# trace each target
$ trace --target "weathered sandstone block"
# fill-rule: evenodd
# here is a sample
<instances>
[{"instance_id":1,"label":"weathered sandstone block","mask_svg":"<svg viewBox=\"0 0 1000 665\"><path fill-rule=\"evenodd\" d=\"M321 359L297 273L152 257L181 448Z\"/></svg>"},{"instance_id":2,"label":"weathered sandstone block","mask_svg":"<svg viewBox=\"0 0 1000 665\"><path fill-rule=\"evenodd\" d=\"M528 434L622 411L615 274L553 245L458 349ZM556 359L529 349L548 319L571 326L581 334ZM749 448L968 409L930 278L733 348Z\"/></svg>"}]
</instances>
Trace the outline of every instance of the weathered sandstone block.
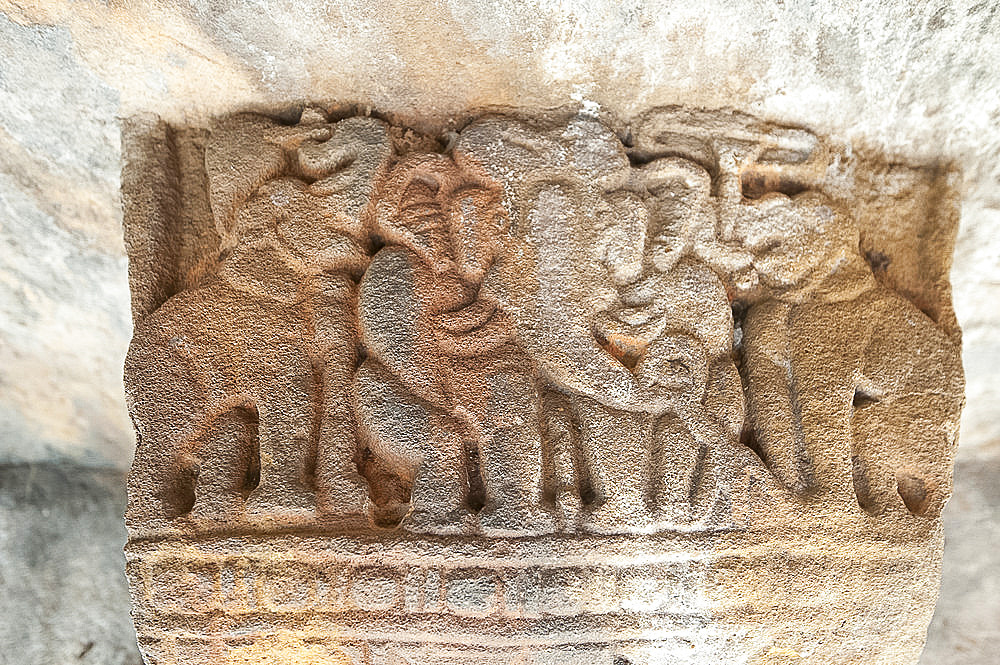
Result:
<instances>
[{"instance_id":1,"label":"weathered sandstone block","mask_svg":"<svg viewBox=\"0 0 1000 665\"><path fill-rule=\"evenodd\" d=\"M126 364L127 392L139 442L130 479L128 569L141 648L148 663L744 663L914 663L936 599L941 545L940 512L948 497L964 380L947 276L957 219L949 173L886 163L828 143L802 129L771 126L735 113L663 108L626 122L565 112L471 117L460 131L421 133L399 121L308 108L298 117L230 116L205 129L134 121L126 137L125 200L135 334Z\"/></svg>"}]
</instances>

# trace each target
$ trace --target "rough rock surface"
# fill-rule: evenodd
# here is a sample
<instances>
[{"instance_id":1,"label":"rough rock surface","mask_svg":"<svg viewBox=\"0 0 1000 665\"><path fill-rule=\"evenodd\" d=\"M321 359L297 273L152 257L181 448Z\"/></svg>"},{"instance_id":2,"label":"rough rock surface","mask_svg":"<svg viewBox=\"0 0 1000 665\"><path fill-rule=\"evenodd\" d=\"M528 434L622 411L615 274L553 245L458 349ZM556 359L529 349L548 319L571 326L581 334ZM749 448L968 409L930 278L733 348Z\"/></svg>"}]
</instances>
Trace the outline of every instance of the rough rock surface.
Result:
<instances>
[{"instance_id":1,"label":"rough rock surface","mask_svg":"<svg viewBox=\"0 0 1000 665\"><path fill-rule=\"evenodd\" d=\"M969 404L964 413L963 446L996 446L1000 402L997 310L981 305L997 299L998 248L990 230L998 224L997 182L1000 177L1000 98L995 63L1000 57L1000 13L991 4L966 0L917 6L907 2L839 4L826 2L793 5L639 2L435 4L396 2L306 6L278 3L249 3L224 9L197 2L145 2L121 6L57 1L1 3L2 60L12 63L0 81L0 138L3 142L5 234L17 223L51 230L42 247L18 236L5 241L14 251L4 253L3 365L30 369L33 380L4 384L2 456L18 461L59 454L93 463L128 464L129 436L116 375L128 338L117 175L120 165L119 118L153 112L172 122L250 108L283 108L290 100L356 102L384 112L448 118L472 108L500 105L551 107L573 101L624 117L658 104L736 108L772 120L796 124L912 161L954 161L963 171L963 225L956 251L955 304L965 335ZM61 268L67 254L86 263L73 269L89 276L85 290L76 279L60 288L43 278ZM59 390L49 390L52 374L58 376Z\"/></svg>"},{"instance_id":2,"label":"rough rock surface","mask_svg":"<svg viewBox=\"0 0 1000 665\"><path fill-rule=\"evenodd\" d=\"M989 2L750 3L603 2L543 3L343 3L311 6L268 1L221 9L197 2L81 3L0 1L0 347L0 461L56 460L125 468L134 445L123 403L120 370L130 331L118 184L121 118L152 111L175 121L249 107L273 107L291 100L356 100L386 111L436 110L441 116L489 104L560 105L568 99L618 112L657 103L736 107L776 121L793 122L910 160L953 160L964 170L962 220L952 275L955 309L962 327L968 398L959 455L987 467L999 454L1000 336L997 227L1000 223L1000 73L1000 12ZM945 551L946 562L965 553L982 557L980 578L1000 577L1000 556L976 543L998 521L988 493L971 493L969 508L983 519L947 533L959 544ZM945 578L942 608L976 608ZM951 663L972 663L970 653L989 653L977 633L966 633L968 651ZM949 633L932 630L931 641L960 634L963 620L953 619ZM953 507L945 513L946 525L963 520ZM955 497L962 497L966 475L958 475ZM982 602L996 609L996 594Z\"/></svg>"},{"instance_id":3,"label":"rough rock surface","mask_svg":"<svg viewBox=\"0 0 1000 665\"><path fill-rule=\"evenodd\" d=\"M71 662L98 665L140 665L131 619L121 551L126 536L120 520L125 504L124 473L95 471L82 468L23 465L3 468L0 485L0 539L5 544L0 553L0 587L4 616L15 618L0 626L0 644L5 664ZM995 550L1000 536L1000 499L994 495L1000 463L979 461L955 466L956 491L945 513L946 541L941 594L920 665L993 665L996 655L992 647L1000 637L1000 604L998 600ZM70 578L65 573L76 566L80 570ZM67 595L67 583L71 584L72 597Z\"/></svg>"}]
</instances>

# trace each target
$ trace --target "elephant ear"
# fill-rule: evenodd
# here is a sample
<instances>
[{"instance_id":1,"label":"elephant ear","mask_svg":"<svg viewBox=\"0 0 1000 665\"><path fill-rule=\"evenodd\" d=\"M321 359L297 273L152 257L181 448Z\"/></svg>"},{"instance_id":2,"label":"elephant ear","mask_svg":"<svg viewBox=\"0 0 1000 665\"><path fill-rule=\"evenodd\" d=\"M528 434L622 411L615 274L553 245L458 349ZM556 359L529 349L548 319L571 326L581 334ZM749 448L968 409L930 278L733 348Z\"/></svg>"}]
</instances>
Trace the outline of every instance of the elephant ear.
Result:
<instances>
[{"instance_id":1,"label":"elephant ear","mask_svg":"<svg viewBox=\"0 0 1000 665\"><path fill-rule=\"evenodd\" d=\"M281 172L286 164L282 148L273 141L273 133L292 130L260 115L242 114L225 118L211 126L207 143L201 130L174 126L152 116L132 117L123 124L123 151L126 161L122 174L124 240L129 259L129 276L134 324L138 323L179 292L198 286L217 269L221 251L230 249L229 239L237 210L263 182Z\"/></svg>"},{"instance_id":2,"label":"elephant ear","mask_svg":"<svg viewBox=\"0 0 1000 665\"><path fill-rule=\"evenodd\" d=\"M419 291L418 277L419 263L411 253L401 248L386 247L373 258L360 283L358 311L361 339L369 358L386 369L414 394L433 403L441 402L438 374L439 368L433 358L434 351L427 324L430 316L427 311L428 301Z\"/></svg>"},{"instance_id":3,"label":"elephant ear","mask_svg":"<svg viewBox=\"0 0 1000 665\"><path fill-rule=\"evenodd\" d=\"M329 138L325 140L305 139L298 149L299 168L310 178L317 178L310 187L311 192L324 198L332 215L336 217L340 227L360 236L367 221L366 217L373 208L378 183L387 173L393 152L388 126L380 120L363 117L354 117L337 122L333 127Z\"/></svg>"},{"instance_id":4,"label":"elephant ear","mask_svg":"<svg viewBox=\"0 0 1000 665\"><path fill-rule=\"evenodd\" d=\"M209 182L209 198L219 235L226 239L232 231L235 213L264 183L285 173L314 180L313 189L329 200L329 207L353 230L361 228L363 214L371 205L377 181L386 171L392 154L392 148L387 125L379 120L361 117L349 118L336 123L327 123L323 115L315 110L303 114L301 124L289 126L258 114L240 114L227 117L214 124L205 151L205 167Z\"/></svg>"},{"instance_id":5,"label":"elephant ear","mask_svg":"<svg viewBox=\"0 0 1000 665\"><path fill-rule=\"evenodd\" d=\"M595 212L599 202L597 190L576 165L582 150L580 144L595 139L582 127L571 126L577 131L538 128L509 118L488 118L474 123L461 132L454 151L455 162L465 170L482 174L502 187L502 203L509 221L506 231L500 239L497 266L486 277L484 287L515 320L526 344L547 326L545 319L569 314L569 309L553 310L560 302L573 303L580 299L568 291L607 276L601 264L600 248L608 244L599 231ZM588 298L581 311L589 313L594 298Z\"/></svg>"},{"instance_id":6,"label":"elephant ear","mask_svg":"<svg viewBox=\"0 0 1000 665\"><path fill-rule=\"evenodd\" d=\"M494 267L484 279L484 290L498 301L501 310L514 322L520 342L554 383L617 407L635 407L635 380L627 368L610 355L595 339L592 329L596 315L612 306L618 298L606 264L609 258L630 267L608 226L620 226L634 218L620 210L629 200L606 196L606 189L617 187L630 168L622 145L611 132L592 119L577 118L564 127L540 128L510 119L496 118L475 122L463 131L454 150L456 162L465 169L482 174L503 186L502 202L510 222Z\"/></svg>"}]
</instances>

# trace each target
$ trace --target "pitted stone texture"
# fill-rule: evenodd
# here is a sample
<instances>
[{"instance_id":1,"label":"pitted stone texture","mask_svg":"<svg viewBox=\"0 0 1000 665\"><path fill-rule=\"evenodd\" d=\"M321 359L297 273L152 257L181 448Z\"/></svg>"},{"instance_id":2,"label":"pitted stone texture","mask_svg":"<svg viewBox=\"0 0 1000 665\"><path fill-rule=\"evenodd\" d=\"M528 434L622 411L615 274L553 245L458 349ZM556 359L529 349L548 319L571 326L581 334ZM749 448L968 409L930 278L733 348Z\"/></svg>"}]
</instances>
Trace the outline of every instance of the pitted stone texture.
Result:
<instances>
[{"instance_id":1,"label":"pitted stone texture","mask_svg":"<svg viewBox=\"0 0 1000 665\"><path fill-rule=\"evenodd\" d=\"M190 249L193 223L169 207L182 193L163 186L156 174L169 178L169 165L151 168L147 178L126 190L131 206L128 235L136 333L126 361L127 391L138 440L127 518L130 524L153 528L161 521L187 515L224 524L242 514L267 515L279 507L293 513L326 507L340 515L359 514L364 508L348 385L357 355L356 281L368 263L367 234L376 181L387 168L391 147L387 128L379 120L356 118L332 124L319 115L290 128L254 115L230 119L214 128L203 152L219 246L202 258L201 271L177 276L161 268Z\"/></svg>"},{"instance_id":2,"label":"pitted stone texture","mask_svg":"<svg viewBox=\"0 0 1000 665\"><path fill-rule=\"evenodd\" d=\"M912 624L927 624L934 592L927 582L936 567L934 536L919 547L884 534L871 538L870 526L839 513L836 532L823 529L820 522L833 516L801 511L794 518L813 527L802 533L786 524L780 538L773 530L694 540L680 533L628 537L598 536L573 544L557 538L506 541L387 536L383 533L329 537L220 538L185 544L152 543L131 545L128 554L141 647L148 660L161 663L231 663L252 652L264 663L277 663L289 653L321 663L388 664L405 657L458 664L491 663L672 665L676 663L875 663L885 665L914 662L924 636ZM930 535L911 522L921 537Z\"/></svg>"},{"instance_id":3,"label":"pitted stone texture","mask_svg":"<svg viewBox=\"0 0 1000 665\"><path fill-rule=\"evenodd\" d=\"M651 490L628 475L649 465L648 450L660 450L662 470L680 467L686 450L703 450L693 472L707 456L709 469L740 453L717 446L742 436L760 453L779 482L801 495L827 491L876 514L902 496L912 512L938 515L947 497L963 387L954 319L947 297L947 241L907 239L871 204L851 205L849 192L824 184L832 154L805 131L767 126L740 114L710 114L672 109L649 113L636 130L631 167L624 147L597 120L575 119L566 127L538 128L507 120L480 120L462 131L455 158L478 165L505 184L514 233L486 284L520 328L521 338L549 382L577 400L583 452L595 490L609 501L599 509L614 511L613 493L643 513L642 497ZM933 237L951 213L935 221L910 213L902 202L891 214L896 225ZM664 482L712 495L715 478L696 475ZM623 416L622 411L649 414L650 423ZM593 448L592 429L611 446ZM613 409L602 416L591 401ZM735 331L729 307L739 312ZM856 198L878 199L873 190ZM744 423L743 390L749 412Z\"/></svg>"},{"instance_id":4,"label":"pitted stone texture","mask_svg":"<svg viewBox=\"0 0 1000 665\"><path fill-rule=\"evenodd\" d=\"M135 333L126 364L126 390L139 441L130 480L128 570L141 648L148 662L188 664L289 658L371 664L417 657L446 662L620 663L725 662L907 663L918 657L936 593L941 542L940 511L949 494L963 383L947 271L956 219L948 171L888 167L870 157L848 154L800 129L772 126L745 115L666 108L647 112L627 145L610 120L566 112L476 119L446 143L381 120L310 106L297 119L247 115L223 118L204 129L136 122L126 139L137 158L124 177Z\"/></svg>"},{"instance_id":5,"label":"pitted stone texture","mask_svg":"<svg viewBox=\"0 0 1000 665\"><path fill-rule=\"evenodd\" d=\"M127 4L48 2L0 3L3 60L14 65L0 84L0 124L7 133L0 155L0 199L13 206L0 210L0 368L0 458L13 461L63 459L128 467L133 447L118 375L129 337L128 300L115 172L122 158L117 137L121 117L153 111L179 119L301 98L362 99L382 109L409 108L447 113L447 104L531 103L534 95L546 95L545 107L577 99L615 110L636 100L636 109L667 101L699 106L733 106L779 120L796 120L824 132L888 150L905 161L954 157L963 169L962 223L952 275L956 308L963 330L968 396L959 459L997 450L1000 398L1000 335L997 237L998 99L998 15L990 3L968 0L921 4L900 0L844 6L830 2L804 4L643 2L527 3L340 3L333 12L320 5L274 3L208 10L198 3L159 1ZM995 525L996 505L975 504L984 520ZM976 531L954 531L975 550ZM976 640L953 622L953 638Z\"/></svg>"}]
</instances>

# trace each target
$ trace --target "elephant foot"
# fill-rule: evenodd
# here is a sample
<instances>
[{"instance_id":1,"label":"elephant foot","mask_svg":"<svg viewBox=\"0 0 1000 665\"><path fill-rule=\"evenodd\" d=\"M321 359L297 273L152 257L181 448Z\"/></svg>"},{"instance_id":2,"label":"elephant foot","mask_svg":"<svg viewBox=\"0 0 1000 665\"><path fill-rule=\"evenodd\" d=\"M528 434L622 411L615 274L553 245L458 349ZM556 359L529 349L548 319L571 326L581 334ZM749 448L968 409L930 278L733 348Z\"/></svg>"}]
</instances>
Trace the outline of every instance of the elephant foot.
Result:
<instances>
[{"instance_id":1,"label":"elephant foot","mask_svg":"<svg viewBox=\"0 0 1000 665\"><path fill-rule=\"evenodd\" d=\"M244 517L244 500L242 494L232 493L214 493L210 500L200 500L196 502L190 513L191 519L198 522L213 524L221 524L241 521Z\"/></svg>"},{"instance_id":2,"label":"elephant foot","mask_svg":"<svg viewBox=\"0 0 1000 665\"><path fill-rule=\"evenodd\" d=\"M317 495L317 511L324 520L330 519L337 520L343 519L368 522L371 511L371 503L368 492L367 487L348 481L334 487L324 488Z\"/></svg>"},{"instance_id":3,"label":"elephant foot","mask_svg":"<svg viewBox=\"0 0 1000 665\"><path fill-rule=\"evenodd\" d=\"M459 535L468 534L474 531L475 520L473 515L462 507L451 511L443 512L436 510L412 510L408 516L403 519L402 524L403 528L411 533L442 535Z\"/></svg>"},{"instance_id":4,"label":"elephant foot","mask_svg":"<svg viewBox=\"0 0 1000 665\"><path fill-rule=\"evenodd\" d=\"M683 496L673 497L657 502L657 506L654 512L656 522L664 529L668 530L673 527L690 527L710 520L719 502L720 489L713 480L697 486L692 492Z\"/></svg>"},{"instance_id":5,"label":"elephant foot","mask_svg":"<svg viewBox=\"0 0 1000 665\"><path fill-rule=\"evenodd\" d=\"M717 503L715 496L709 502L693 504L686 500L660 506L656 512L654 520L656 531L680 530L685 531L695 529L710 522L715 511Z\"/></svg>"}]
</instances>

